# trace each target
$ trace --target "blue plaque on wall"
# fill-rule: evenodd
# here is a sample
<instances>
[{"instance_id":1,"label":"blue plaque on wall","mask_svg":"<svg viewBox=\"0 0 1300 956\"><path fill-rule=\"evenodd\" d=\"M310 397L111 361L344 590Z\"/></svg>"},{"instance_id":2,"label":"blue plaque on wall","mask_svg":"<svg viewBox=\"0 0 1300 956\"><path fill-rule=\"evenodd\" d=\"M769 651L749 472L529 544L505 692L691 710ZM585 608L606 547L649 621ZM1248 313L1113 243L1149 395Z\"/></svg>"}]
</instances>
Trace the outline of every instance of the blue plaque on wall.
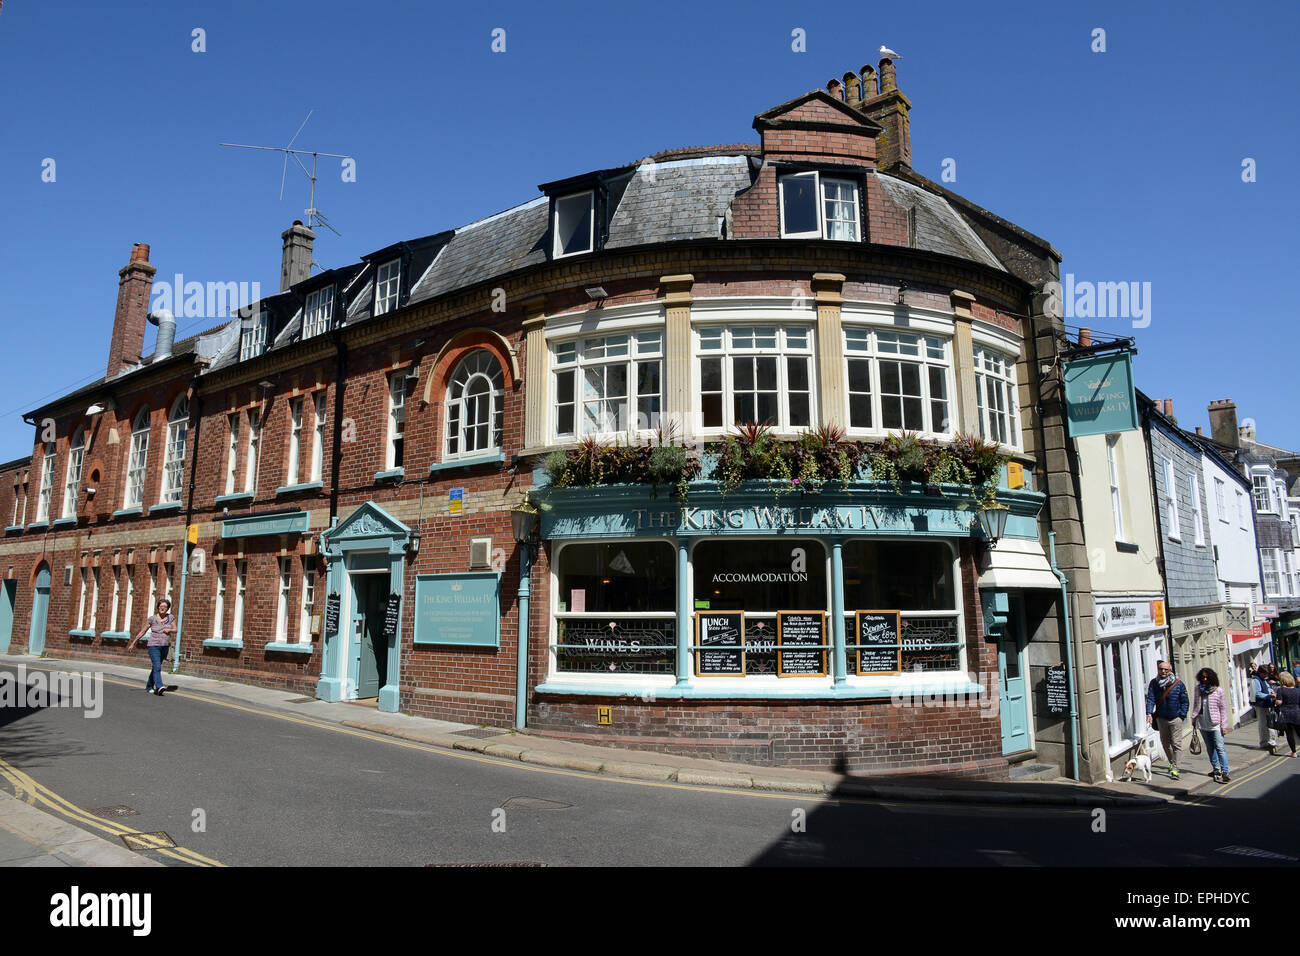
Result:
<instances>
[{"instance_id":1,"label":"blue plaque on wall","mask_svg":"<svg viewBox=\"0 0 1300 956\"><path fill-rule=\"evenodd\" d=\"M1138 429L1138 421L1130 353L1122 353L1091 356L1070 360L1065 363L1065 383L1069 433L1074 438Z\"/></svg>"},{"instance_id":2,"label":"blue plaque on wall","mask_svg":"<svg viewBox=\"0 0 1300 956\"><path fill-rule=\"evenodd\" d=\"M421 575L416 578L414 643L493 647L499 647L500 595L500 575L495 572L458 573Z\"/></svg>"}]
</instances>

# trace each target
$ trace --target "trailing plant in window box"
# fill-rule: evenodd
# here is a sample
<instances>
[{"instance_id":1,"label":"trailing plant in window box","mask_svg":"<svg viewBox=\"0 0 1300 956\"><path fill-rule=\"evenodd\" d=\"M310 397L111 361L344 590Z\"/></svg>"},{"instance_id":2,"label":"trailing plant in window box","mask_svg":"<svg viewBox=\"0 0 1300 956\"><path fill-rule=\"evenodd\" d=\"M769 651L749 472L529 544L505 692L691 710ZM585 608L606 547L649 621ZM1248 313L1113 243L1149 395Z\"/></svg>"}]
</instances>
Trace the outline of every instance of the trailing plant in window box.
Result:
<instances>
[{"instance_id":1,"label":"trailing plant in window box","mask_svg":"<svg viewBox=\"0 0 1300 956\"><path fill-rule=\"evenodd\" d=\"M691 479L699 474L702 465L678 440L674 429L660 429L648 441L607 444L593 437L584 438L575 449L552 451L543 464L554 487L588 487L610 484L649 484L656 495L660 485L673 486L678 497L684 500Z\"/></svg>"},{"instance_id":2,"label":"trailing plant in window box","mask_svg":"<svg viewBox=\"0 0 1300 956\"><path fill-rule=\"evenodd\" d=\"M714 475L724 496L734 491L746 480L767 480L777 482L776 495L794 490L809 494L818 494L827 481L838 480L846 490L866 462L866 445L845 440L843 428L834 425L822 426L807 431L794 441L780 441L773 434L770 426L749 423L737 426L734 433L725 438L719 452Z\"/></svg>"}]
</instances>

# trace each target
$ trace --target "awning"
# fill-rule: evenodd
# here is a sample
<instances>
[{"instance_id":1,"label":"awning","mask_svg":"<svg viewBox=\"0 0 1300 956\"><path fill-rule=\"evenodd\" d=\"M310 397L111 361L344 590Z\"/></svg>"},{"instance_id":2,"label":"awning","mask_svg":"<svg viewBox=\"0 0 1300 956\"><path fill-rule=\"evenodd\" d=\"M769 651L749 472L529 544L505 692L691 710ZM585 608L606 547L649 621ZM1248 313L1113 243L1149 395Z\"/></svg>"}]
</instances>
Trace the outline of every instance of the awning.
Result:
<instances>
[{"instance_id":1,"label":"awning","mask_svg":"<svg viewBox=\"0 0 1300 956\"><path fill-rule=\"evenodd\" d=\"M993 549L986 549L981 556L978 587L982 589L1048 589L1059 590L1061 582L1052 571L1044 551L1038 541L1003 537Z\"/></svg>"}]
</instances>

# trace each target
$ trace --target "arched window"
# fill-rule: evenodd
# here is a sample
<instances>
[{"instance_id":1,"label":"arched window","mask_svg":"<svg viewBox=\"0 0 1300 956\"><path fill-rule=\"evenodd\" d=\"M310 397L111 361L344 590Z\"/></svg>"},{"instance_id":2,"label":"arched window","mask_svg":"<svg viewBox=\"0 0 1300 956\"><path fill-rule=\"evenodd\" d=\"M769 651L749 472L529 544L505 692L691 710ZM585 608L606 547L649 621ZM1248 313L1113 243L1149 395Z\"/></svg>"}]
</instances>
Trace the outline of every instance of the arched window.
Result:
<instances>
[{"instance_id":1,"label":"arched window","mask_svg":"<svg viewBox=\"0 0 1300 956\"><path fill-rule=\"evenodd\" d=\"M69 458L66 475L64 499L62 513L62 518L75 518L83 463L85 442L85 431L83 427L75 433L70 441L69 452Z\"/></svg>"},{"instance_id":2,"label":"arched window","mask_svg":"<svg viewBox=\"0 0 1300 956\"><path fill-rule=\"evenodd\" d=\"M182 395L173 405L168 417L168 423L162 493L161 498L162 503L180 502L182 494L189 414L187 398Z\"/></svg>"},{"instance_id":3,"label":"arched window","mask_svg":"<svg viewBox=\"0 0 1300 956\"><path fill-rule=\"evenodd\" d=\"M446 458L476 456L500 449L502 438L503 406L503 372L497 359L486 350L479 349L470 353L457 365L451 377L447 395Z\"/></svg>"},{"instance_id":4,"label":"arched window","mask_svg":"<svg viewBox=\"0 0 1300 956\"><path fill-rule=\"evenodd\" d=\"M134 422L128 454L127 475L124 508L138 507L142 504L149 439L149 408L141 409Z\"/></svg>"}]
</instances>

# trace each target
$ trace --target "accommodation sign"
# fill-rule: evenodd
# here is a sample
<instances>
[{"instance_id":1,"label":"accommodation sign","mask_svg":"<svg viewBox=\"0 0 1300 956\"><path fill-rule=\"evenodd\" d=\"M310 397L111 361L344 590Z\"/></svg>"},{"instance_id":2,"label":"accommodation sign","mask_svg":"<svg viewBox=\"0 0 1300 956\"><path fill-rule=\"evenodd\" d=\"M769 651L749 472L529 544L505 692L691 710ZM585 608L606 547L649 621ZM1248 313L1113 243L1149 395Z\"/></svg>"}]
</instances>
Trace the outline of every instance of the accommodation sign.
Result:
<instances>
[{"instance_id":1,"label":"accommodation sign","mask_svg":"<svg viewBox=\"0 0 1300 956\"><path fill-rule=\"evenodd\" d=\"M1123 352L1104 355L1092 355L1065 362L1065 380L1067 411L1070 436L1074 438L1132 430L1138 428L1138 422L1130 353Z\"/></svg>"}]
</instances>

